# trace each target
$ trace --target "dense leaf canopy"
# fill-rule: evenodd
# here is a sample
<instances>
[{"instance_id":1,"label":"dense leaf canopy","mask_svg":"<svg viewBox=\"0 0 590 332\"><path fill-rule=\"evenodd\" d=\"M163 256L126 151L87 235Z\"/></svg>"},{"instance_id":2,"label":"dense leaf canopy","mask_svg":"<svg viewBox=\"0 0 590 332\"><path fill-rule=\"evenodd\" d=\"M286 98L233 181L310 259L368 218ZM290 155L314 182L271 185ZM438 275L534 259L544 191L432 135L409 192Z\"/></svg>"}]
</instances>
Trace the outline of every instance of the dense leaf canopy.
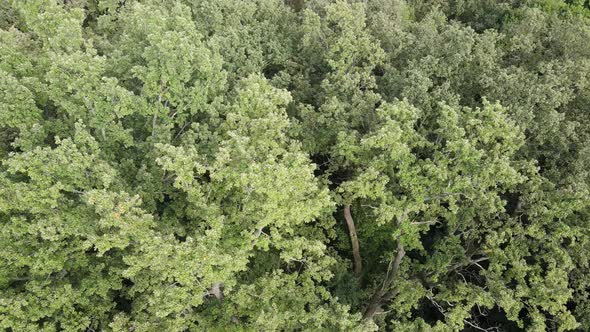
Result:
<instances>
[{"instance_id":1,"label":"dense leaf canopy","mask_svg":"<svg viewBox=\"0 0 590 332\"><path fill-rule=\"evenodd\" d=\"M0 329L7 331L410 331L586 331L590 330L590 94L590 1L578 0L387 0L0 0Z\"/></svg>"}]
</instances>

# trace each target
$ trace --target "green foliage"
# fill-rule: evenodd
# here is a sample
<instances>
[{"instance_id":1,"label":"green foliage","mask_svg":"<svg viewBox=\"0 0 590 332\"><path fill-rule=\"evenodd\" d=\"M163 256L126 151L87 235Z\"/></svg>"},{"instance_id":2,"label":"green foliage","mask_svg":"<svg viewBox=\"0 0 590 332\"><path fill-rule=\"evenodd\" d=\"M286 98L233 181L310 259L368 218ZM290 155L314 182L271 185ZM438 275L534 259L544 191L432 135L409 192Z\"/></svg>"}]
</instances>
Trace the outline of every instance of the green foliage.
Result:
<instances>
[{"instance_id":1,"label":"green foliage","mask_svg":"<svg viewBox=\"0 0 590 332\"><path fill-rule=\"evenodd\" d=\"M178 0L0 0L0 329L8 331L364 331L383 330L406 331L585 331L590 325L590 226L590 30L588 1L536 0L475 1L465 0L280 1Z\"/></svg>"}]
</instances>

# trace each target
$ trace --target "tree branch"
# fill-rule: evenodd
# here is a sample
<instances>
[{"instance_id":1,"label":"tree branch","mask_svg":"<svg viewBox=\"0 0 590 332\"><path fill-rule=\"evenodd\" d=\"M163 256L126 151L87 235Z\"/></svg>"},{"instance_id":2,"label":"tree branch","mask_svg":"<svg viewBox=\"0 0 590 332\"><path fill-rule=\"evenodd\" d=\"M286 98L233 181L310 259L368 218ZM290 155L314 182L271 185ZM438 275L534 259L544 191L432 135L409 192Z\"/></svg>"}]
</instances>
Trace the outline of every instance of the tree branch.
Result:
<instances>
[{"instance_id":1,"label":"tree branch","mask_svg":"<svg viewBox=\"0 0 590 332\"><path fill-rule=\"evenodd\" d=\"M344 205L344 217L346 221L347 225L352 246L353 255L354 261L354 272L357 277L360 277L362 270L362 259L360 253L360 248L356 231L356 229L350 210L350 205Z\"/></svg>"},{"instance_id":2,"label":"tree branch","mask_svg":"<svg viewBox=\"0 0 590 332\"><path fill-rule=\"evenodd\" d=\"M376 291L372 297L370 303L364 313L364 319L371 320L380 309L383 304L389 301L399 293L399 289L395 289L391 291L387 292L385 290L391 287L398 273L402 260L405 255L404 247L401 241L401 233L397 239L397 253L394 259L390 261L386 277L381 288Z\"/></svg>"},{"instance_id":3,"label":"tree branch","mask_svg":"<svg viewBox=\"0 0 590 332\"><path fill-rule=\"evenodd\" d=\"M489 259L488 257L479 257L481 258L471 260L467 262L461 262L454 265L449 268L448 271L449 272L455 271L457 269L464 266L470 266L468 265L478 264L480 262L485 261Z\"/></svg>"},{"instance_id":4,"label":"tree branch","mask_svg":"<svg viewBox=\"0 0 590 332\"><path fill-rule=\"evenodd\" d=\"M257 229L254 234L253 233L254 238L251 242L251 245L255 245L258 239L261 235L263 232L263 228L265 227L261 227Z\"/></svg>"},{"instance_id":5,"label":"tree branch","mask_svg":"<svg viewBox=\"0 0 590 332\"><path fill-rule=\"evenodd\" d=\"M224 287L224 283L220 282L216 282L212 284L211 288L206 290L203 294L204 299L205 298L210 297L212 296L221 301L224 297L223 290L220 288Z\"/></svg>"},{"instance_id":6,"label":"tree branch","mask_svg":"<svg viewBox=\"0 0 590 332\"><path fill-rule=\"evenodd\" d=\"M187 121L183 126L178 132L172 140L174 141L175 140L180 137L188 125L191 124L191 121Z\"/></svg>"},{"instance_id":7,"label":"tree branch","mask_svg":"<svg viewBox=\"0 0 590 332\"><path fill-rule=\"evenodd\" d=\"M416 222L412 222L409 224L414 225L430 225L438 223L437 219L432 221L428 221Z\"/></svg>"}]
</instances>

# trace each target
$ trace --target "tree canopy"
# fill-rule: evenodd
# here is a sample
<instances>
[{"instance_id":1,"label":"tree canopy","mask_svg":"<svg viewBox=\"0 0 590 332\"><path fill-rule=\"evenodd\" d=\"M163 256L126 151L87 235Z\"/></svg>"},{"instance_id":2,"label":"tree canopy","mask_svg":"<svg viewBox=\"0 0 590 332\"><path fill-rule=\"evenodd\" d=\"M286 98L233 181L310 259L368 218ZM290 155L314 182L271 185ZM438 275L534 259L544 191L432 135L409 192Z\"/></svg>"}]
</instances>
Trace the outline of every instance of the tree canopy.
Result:
<instances>
[{"instance_id":1,"label":"tree canopy","mask_svg":"<svg viewBox=\"0 0 590 332\"><path fill-rule=\"evenodd\" d=\"M0 0L0 329L11 332L30 331L452 331L586 331L590 330L590 84L590 0Z\"/></svg>"}]
</instances>

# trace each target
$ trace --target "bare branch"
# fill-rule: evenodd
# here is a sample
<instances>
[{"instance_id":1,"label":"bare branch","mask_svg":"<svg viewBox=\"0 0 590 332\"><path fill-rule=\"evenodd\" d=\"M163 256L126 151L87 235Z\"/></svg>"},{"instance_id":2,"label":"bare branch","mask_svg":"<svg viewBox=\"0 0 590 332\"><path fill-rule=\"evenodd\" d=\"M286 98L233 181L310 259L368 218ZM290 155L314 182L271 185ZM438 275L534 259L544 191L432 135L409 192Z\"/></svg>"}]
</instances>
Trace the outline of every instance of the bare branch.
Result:
<instances>
[{"instance_id":1,"label":"bare branch","mask_svg":"<svg viewBox=\"0 0 590 332\"><path fill-rule=\"evenodd\" d=\"M390 262L387 274L381 288L376 291L372 297L370 303L364 313L364 319L370 320L381 310L381 306L389 301L399 293L399 289L393 289L392 291L386 292L385 290L390 288L394 281L398 273L402 260L405 255L404 247L401 241L401 233L397 239L397 253L394 259Z\"/></svg>"},{"instance_id":2,"label":"bare branch","mask_svg":"<svg viewBox=\"0 0 590 332\"><path fill-rule=\"evenodd\" d=\"M187 121L183 126L178 132L172 140L174 141L175 140L179 138L184 132L184 131L189 124L191 124L191 121Z\"/></svg>"},{"instance_id":3,"label":"bare branch","mask_svg":"<svg viewBox=\"0 0 590 332\"><path fill-rule=\"evenodd\" d=\"M203 297L205 298L210 296L214 296L215 298L222 301L224 296L221 288L225 285L221 282L216 282L214 283L213 283L210 289L203 293Z\"/></svg>"},{"instance_id":4,"label":"bare branch","mask_svg":"<svg viewBox=\"0 0 590 332\"><path fill-rule=\"evenodd\" d=\"M221 289L222 286L223 288L223 283L219 282L216 282L215 284L214 282L209 292L211 296L212 295L214 296L219 300L223 300L223 293Z\"/></svg>"},{"instance_id":5,"label":"bare branch","mask_svg":"<svg viewBox=\"0 0 590 332\"><path fill-rule=\"evenodd\" d=\"M346 221L349 232L349 235L351 240L354 262L354 272L357 277L361 276L362 270L362 259L360 253L360 248L356 231L356 229L350 210L350 205L344 205L344 217Z\"/></svg>"},{"instance_id":6,"label":"bare branch","mask_svg":"<svg viewBox=\"0 0 590 332\"><path fill-rule=\"evenodd\" d=\"M448 271L451 272L461 267L466 266L477 264L479 267L483 269L483 267L482 267L478 264L477 263L488 260L490 258L486 257L479 257L481 258L471 260L467 262L461 262L454 265L450 267Z\"/></svg>"},{"instance_id":7,"label":"bare branch","mask_svg":"<svg viewBox=\"0 0 590 332\"><path fill-rule=\"evenodd\" d=\"M436 220L432 220L432 221L415 222L413 222L409 223L412 225L429 225L438 223L440 222Z\"/></svg>"},{"instance_id":8,"label":"bare branch","mask_svg":"<svg viewBox=\"0 0 590 332\"><path fill-rule=\"evenodd\" d=\"M487 332L493 331L497 331L499 330L495 327L493 327L486 329L485 329L473 323L466 319L465 319L462 321L477 330Z\"/></svg>"},{"instance_id":9,"label":"bare branch","mask_svg":"<svg viewBox=\"0 0 590 332\"><path fill-rule=\"evenodd\" d=\"M254 238L251 242L251 245L253 245L257 243L259 237L263 234L263 228L265 227L261 227L257 229L254 234L253 233Z\"/></svg>"}]
</instances>

